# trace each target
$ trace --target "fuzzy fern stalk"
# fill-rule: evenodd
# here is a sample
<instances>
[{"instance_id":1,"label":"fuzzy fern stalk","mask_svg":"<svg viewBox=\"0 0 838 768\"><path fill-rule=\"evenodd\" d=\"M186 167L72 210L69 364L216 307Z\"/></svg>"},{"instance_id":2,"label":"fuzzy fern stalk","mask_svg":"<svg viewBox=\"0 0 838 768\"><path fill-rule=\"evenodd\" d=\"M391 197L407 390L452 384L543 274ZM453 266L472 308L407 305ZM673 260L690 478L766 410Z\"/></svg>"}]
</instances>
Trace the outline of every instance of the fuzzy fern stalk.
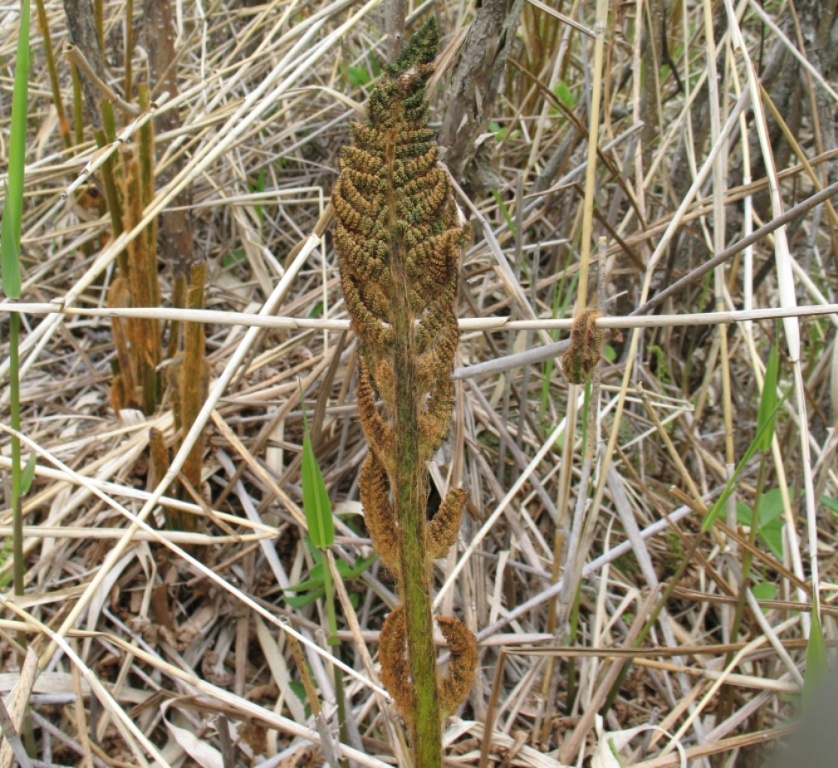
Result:
<instances>
[{"instance_id":1,"label":"fuzzy fern stalk","mask_svg":"<svg viewBox=\"0 0 838 768\"><path fill-rule=\"evenodd\" d=\"M447 174L438 164L434 131L428 127L425 85L432 71L437 44L437 27L433 18L424 24L372 92L368 104L368 123L352 125L353 144L344 150L333 195L335 218L334 236L347 308L360 346L358 401L361 421L370 449L361 471L359 489L370 534L381 559L397 577L401 602L383 623L380 644L381 676L410 730L415 768L436 768L442 762L441 718L464 700L473 684L477 657L475 637L458 619L438 616L436 622L449 647L450 661L446 674L438 674L433 634L432 595L432 563L454 544L467 498L463 489L451 489L434 517L427 522L428 463L448 432L453 405L453 385L450 377L459 336L455 311L459 251L466 234L459 226Z\"/></svg>"},{"instance_id":2,"label":"fuzzy fern stalk","mask_svg":"<svg viewBox=\"0 0 838 768\"><path fill-rule=\"evenodd\" d=\"M115 345L117 353L114 378L111 391L111 401L115 411L125 408L140 408L147 416L153 413L161 398L162 384L159 368L162 358L161 331L159 321L149 318L123 318L113 317L112 323ZM118 275L111 285L108 295L109 308L160 306L160 291L157 273L157 227L153 221L141 235L133 240L118 259ZM153 197L153 172L149 159L153 150L153 136L143 126L138 155L126 153L123 158L122 203L124 229L130 230L142 220L143 210Z\"/></svg>"},{"instance_id":3,"label":"fuzzy fern stalk","mask_svg":"<svg viewBox=\"0 0 838 768\"><path fill-rule=\"evenodd\" d=\"M209 386L209 367L205 353L205 335L203 323L188 322L183 324L182 334L183 348L169 368L169 373L175 428L181 442L190 430L207 398ZM183 466L178 491L179 497L184 500L195 500L196 496L200 497L203 455L205 444L203 434L192 447ZM190 267L185 302L187 309L205 309L206 263L197 260ZM176 514L168 522L176 530L195 531L197 519L194 515Z\"/></svg>"}]
</instances>

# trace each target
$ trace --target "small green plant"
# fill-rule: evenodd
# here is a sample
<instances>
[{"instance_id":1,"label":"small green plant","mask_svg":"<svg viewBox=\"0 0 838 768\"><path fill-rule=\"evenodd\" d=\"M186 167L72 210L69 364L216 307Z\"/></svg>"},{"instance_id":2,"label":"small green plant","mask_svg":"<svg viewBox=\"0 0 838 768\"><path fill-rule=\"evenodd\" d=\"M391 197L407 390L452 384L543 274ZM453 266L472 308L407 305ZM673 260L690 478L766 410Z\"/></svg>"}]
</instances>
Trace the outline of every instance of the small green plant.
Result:
<instances>
[{"instance_id":1,"label":"small green plant","mask_svg":"<svg viewBox=\"0 0 838 768\"><path fill-rule=\"evenodd\" d=\"M26 147L26 131L29 69L30 65L29 39L30 9L29 0L21 0L20 34L18 39L9 146L8 184L5 192L0 240L0 273L5 294L10 300L20 299L22 283L20 261L20 246L23 206L24 167ZM22 498L24 485L20 440L15 433L11 438L12 458L12 488L14 583L15 594L23 595L24 587ZM10 419L12 430L20 432L20 400L19 349L20 317L17 312L11 312L9 337L10 353Z\"/></svg>"},{"instance_id":2,"label":"small green plant","mask_svg":"<svg viewBox=\"0 0 838 768\"><path fill-rule=\"evenodd\" d=\"M290 587L286 591L299 593L291 597L285 596L285 603L289 606L296 609L301 608L317 600L326 595L326 581L327 577L324 572L326 566L321 551L312 545L308 539L314 565L309 572L306 579ZM337 570L344 582L352 581L362 574L378 559L376 554L371 556L359 558L351 565L342 561L336 561Z\"/></svg>"},{"instance_id":3,"label":"small green plant","mask_svg":"<svg viewBox=\"0 0 838 768\"><path fill-rule=\"evenodd\" d=\"M335 647L335 654L340 658L340 642L338 638L334 591L328 551L333 546L335 537L332 507L322 473L313 449L307 417L303 405L304 433L301 469L304 511L315 563L309 583L319 579L322 583L322 593L325 597L328 628L328 643ZM346 729L347 705L342 676L335 668L334 683L342 738L349 738ZM311 684L305 684L308 677L306 666L298 661L303 683L306 687L310 705L315 710L319 710ZM347 572L341 568L344 563L335 563L338 576L342 579ZM358 573L368 566L362 563ZM356 569L348 569L351 574ZM295 599L290 597L289 604Z\"/></svg>"},{"instance_id":4,"label":"small green plant","mask_svg":"<svg viewBox=\"0 0 838 768\"><path fill-rule=\"evenodd\" d=\"M735 483L749 461L757 452L761 452L762 456L757 483L757 497L754 502L753 513L755 517L761 504L760 498L764 484L765 474L775 427L777 411L784 401L785 395L779 402L776 392L779 368L779 356L778 345L776 337L767 364L757 421L757 433L737 465L719 497L707 512L702 522L702 532L709 530L721 512L735 487ZM759 521L754 519L751 525L752 537L756 537Z\"/></svg>"},{"instance_id":5,"label":"small green plant","mask_svg":"<svg viewBox=\"0 0 838 768\"><path fill-rule=\"evenodd\" d=\"M381 74L381 66L377 57L374 52L370 52L367 65L354 65L342 63L340 67L341 73L345 81L351 89L363 88L371 83L377 77Z\"/></svg>"},{"instance_id":6,"label":"small green plant","mask_svg":"<svg viewBox=\"0 0 838 768\"><path fill-rule=\"evenodd\" d=\"M360 348L357 396L361 421L370 448L358 482L368 530L381 560L397 576L400 604L387 616L381 631L379 649L383 681L408 725L416 768L436 768L442 764L441 726L443 713L457 708L473 684L477 657L476 638L458 619L448 616L435 619L452 652L447 675L440 677L437 671L431 591L433 558L442 557L455 542L467 496L463 489L451 488L431 521L427 520L428 475L427 464L448 432L453 404L451 372L459 335L455 310L459 251L466 234L459 226L447 175L437 162L438 150L428 124L425 85L432 71L437 43L437 27L433 18L424 24L373 90L368 103L369 122L352 126L353 145L344 150L333 195L335 215L334 235L346 305Z\"/></svg>"},{"instance_id":7,"label":"small green plant","mask_svg":"<svg viewBox=\"0 0 838 768\"><path fill-rule=\"evenodd\" d=\"M489 121L489 129L493 132L498 143L502 142L509 138L514 140L521 136L521 132L516 129L510 133L508 128L501 125L494 121Z\"/></svg>"}]
</instances>

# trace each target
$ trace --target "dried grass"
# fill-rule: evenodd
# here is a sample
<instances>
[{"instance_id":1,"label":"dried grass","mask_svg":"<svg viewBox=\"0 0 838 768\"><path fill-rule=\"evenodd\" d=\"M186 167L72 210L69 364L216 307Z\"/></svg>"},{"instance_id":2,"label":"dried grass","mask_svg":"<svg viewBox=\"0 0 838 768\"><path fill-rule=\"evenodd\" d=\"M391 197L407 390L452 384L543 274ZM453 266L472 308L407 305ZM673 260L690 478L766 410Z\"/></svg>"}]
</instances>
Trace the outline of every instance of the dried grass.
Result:
<instances>
[{"instance_id":1,"label":"dried grass","mask_svg":"<svg viewBox=\"0 0 838 768\"><path fill-rule=\"evenodd\" d=\"M605 731L658 725L621 752L626 765L761 765L765 741L782 736L801 685L813 587L820 590L827 638L834 636L835 512L821 501L838 498L835 456L838 397L836 214L830 203L808 210L740 250L732 245L836 180L836 153L822 115L835 115L835 85L804 48L811 2L767 12L755 3L651 3L621 6L598 27L591 4L528 4L494 119L500 164L498 196L458 201L475 223L475 238L463 257L456 424L432 474L438 490L461 483L474 500L455 552L438 565L437 605L476 629L481 645L478 682L445 733L450 765L573 765L605 743L593 716L608 700ZM307 578L313 562L302 536L299 381L305 393L316 451L340 519L334 559L350 564L371 551L358 515L356 477L365 449L354 404L355 349L336 279L337 266L326 229L339 151L366 95L355 79L385 58L383 5L366 2L177 5L178 95L154 94L156 115L173 109L177 127L156 137L168 149L156 173L172 170L144 214L146 224L187 190L196 252L208 262L207 311L107 308L115 258L145 224L112 238L109 221L73 179L83 169L96 186L102 157L90 144L62 149L40 37L33 34L33 76L24 227L23 450L38 453L36 479L26 501L27 595L3 599L1 688L14 718L30 705L41 759L52 764L170 764L321 765L320 737L298 696L288 635L300 640L336 735L333 670L343 675L357 735L339 749L357 765L406 764L404 733L377 673L377 632L394 599L391 577L378 565L340 587L342 662L326 644L322 603L289 610L283 590ZM112 339L108 316L205 322L211 389L194 428L177 442L169 402L152 417L109 408ZM725 524L702 536L699 523L754 435L764 363L776 331L775 318L783 318L781 389L792 393L781 409L768 482L782 511L782 558L738 528L733 500ZM588 414L582 388L566 384L555 362L575 310L604 300L601 327L627 331L611 340L616 362L602 361ZM165 495L202 430L206 438L201 505ZM124 3L103 8L112 85L122 82ZM163 482L148 486L148 435L152 426L179 449ZM731 638L745 548L753 548L760 589L748 593L741 632ZM780 70L802 64L799 96L774 105L789 125L784 135L765 99L781 96L776 62L787 55ZM436 4L445 40L461 40L472 15L463 3ZM40 678L17 676L16 631L23 629L39 657ZM603 95L596 144L588 154L586 104L591 87ZM0 56L10 61L16 41L16 13L0 9ZM197 534L161 530L164 508L197 516ZM67 36L61 4L45 7L56 49ZM668 46L638 30L635 14L665 22ZM685 275L693 276L651 313L629 315ZM7 79L0 92L0 137L6 140L11 96ZM750 503L756 474L748 465L734 498ZM142 116L126 118L116 154L130 144ZM437 80L435 115L446 109L446 72ZM727 248L730 252L705 280L700 266ZM62 97L72 103L68 67L60 63ZM643 624L668 586L673 588L650 627ZM0 467L9 468L9 433L3 427ZM171 298L171 273L160 270L165 304ZM145 63L137 48L132 75L142 81ZM602 73L595 68L596 33L602 35ZM0 535L10 536L10 511L4 509ZM583 451L585 414L594 437ZM135 7L133 35L142 34L142 17Z\"/></svg>"}]
</instances>

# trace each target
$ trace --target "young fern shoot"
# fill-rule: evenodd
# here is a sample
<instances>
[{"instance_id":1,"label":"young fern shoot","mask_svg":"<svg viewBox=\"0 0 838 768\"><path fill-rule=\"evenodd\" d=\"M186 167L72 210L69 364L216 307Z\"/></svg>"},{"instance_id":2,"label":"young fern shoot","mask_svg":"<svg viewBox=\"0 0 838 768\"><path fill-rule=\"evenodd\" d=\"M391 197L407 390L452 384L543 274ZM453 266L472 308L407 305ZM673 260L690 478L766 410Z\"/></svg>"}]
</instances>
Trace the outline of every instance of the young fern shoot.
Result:
<instances>
[{"instance_id":1,"label":"young fern shoot","mask_svg":"<svg viewBox=\"0 0 838 768\"><path fill-rule=\"evenodd\" d=\"M369 532L381 559L397 577L401 602L385 621L380 642L382 677L410 731L415 766L430 768L442 765L441 718L462 703L472 686L478 657L473 634L455 617L436 618L451 655L447 674L438 675L433 635L432 594L432 562L454 545L467 498L465 491L451 488L433 519L427 521L428 463L448 433L453 405L452 367L459 336L455 311L459 252L467 234L459 225L447 174L438 164L434 131L428 127L425 85L432 72L437 45L437 27L433 17L424 24L370 94L367 123L352 125L353 144L344 150L333 195L335 218L334 235L346 304L360 347L358 401L361 421L370 449L360 473L359 488Z\"/></svg>"}]
</instances>

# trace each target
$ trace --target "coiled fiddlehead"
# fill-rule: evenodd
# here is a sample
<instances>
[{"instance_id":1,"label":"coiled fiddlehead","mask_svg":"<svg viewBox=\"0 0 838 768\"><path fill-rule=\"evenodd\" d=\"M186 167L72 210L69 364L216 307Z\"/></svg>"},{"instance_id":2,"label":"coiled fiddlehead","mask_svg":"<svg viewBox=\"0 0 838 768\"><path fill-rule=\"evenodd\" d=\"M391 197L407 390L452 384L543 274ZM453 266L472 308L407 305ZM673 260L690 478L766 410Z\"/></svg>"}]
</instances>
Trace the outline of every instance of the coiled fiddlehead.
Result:
<instances>
[{"instance_id":1,"label":"coiled fiddlehead","mask_svg":"<svg viewBox=\"0 0 838 768\"><path fill-rule=\"evenodd\" d=\"M380 646L382 678L410 729L416 766L432 768L441 764L441 710L453 710L464 700L474 681L477 653L475 637L457 618L440 616L437 622L452 655L446 675L438 674L434 644L431 591L432 559L443 556L454 543L468 496L462 489L451 489L434 517L427 522L428 471L426 465L448 433L453 405L452 367L459 336L455 311L459 252L467 233L457 225L457 214L446 172L438 164L434 133L427 125L426 81L432 72L437 43L436 20L430 19L413 37L404 53L389 67L368 100L368 122L351 126L353 144L344 150L332 199L335 216L334 236L346 304L360 347L358 398L360 418L370 448L358 482L373 545L398 579L401 604L389 615L382 628Z\"/></svg>"}]
</instances>

